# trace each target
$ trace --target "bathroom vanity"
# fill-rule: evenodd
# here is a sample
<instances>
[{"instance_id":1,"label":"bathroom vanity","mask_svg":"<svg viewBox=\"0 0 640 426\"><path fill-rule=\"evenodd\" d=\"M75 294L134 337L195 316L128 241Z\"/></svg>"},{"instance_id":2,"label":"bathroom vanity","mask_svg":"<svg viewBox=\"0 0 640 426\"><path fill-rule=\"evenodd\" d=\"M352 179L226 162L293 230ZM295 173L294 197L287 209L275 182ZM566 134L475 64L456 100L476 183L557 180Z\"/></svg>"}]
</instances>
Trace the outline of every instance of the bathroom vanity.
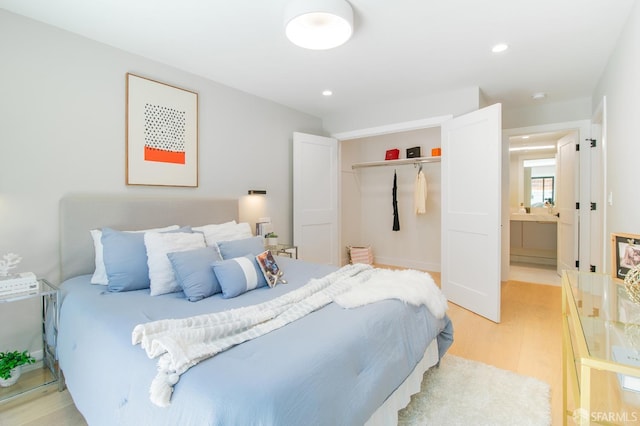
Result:
<instances>
[{"instance_id":1,"label":"bathroom vanity","mask_svg":"<svg viewBox=\"0 0 640 426\"><path fill-rule=\"evenodd\" d=\"M557 226L558 218L554 215L544 210L544 212L533 212L529 214L521 213L511 213L510 220L510 262L518 262L531 263L549 265L557 265Z\"/></svg>"}]
</instances>

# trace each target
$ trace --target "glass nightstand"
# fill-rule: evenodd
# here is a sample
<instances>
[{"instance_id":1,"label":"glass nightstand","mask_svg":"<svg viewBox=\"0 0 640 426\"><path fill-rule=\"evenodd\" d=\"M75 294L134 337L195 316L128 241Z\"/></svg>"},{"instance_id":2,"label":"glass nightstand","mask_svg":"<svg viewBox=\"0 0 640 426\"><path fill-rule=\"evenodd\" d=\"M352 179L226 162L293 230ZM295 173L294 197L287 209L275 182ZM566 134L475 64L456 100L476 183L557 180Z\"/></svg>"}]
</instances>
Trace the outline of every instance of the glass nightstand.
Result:
<instances>
[{"instance_id":1,"label":"glass nightstand","mask_svg":"<svg viewBox=\"0 0 640 426\"><path fill-rule=\"evenodd\" d=\"M17 303L31 299L41 299L42 333L42 359L32 366L26 366L35 368L24 368L18 382L11 386L0 388L0 406L18 398L39 392L46 386L58 383L58 391L63 390L63 384L61 378L61 373L57 361L56 350L59 308L59 288L44 279L38 279L38 288L25 292L0 296L0 304Z\"/></svg>"},{"instance_id":2,"label":"glass nightstand","mask_svg":"<svg viewBox=\"0 0 640 426\"><path fill-rule=\"evenodd\" d=\"M298 250L297 246L288 244L279 244L272 246L266 245L265 248L271 251L273 255L286 256L291 258L298 259Z\"/></svg>"}]
</instances>

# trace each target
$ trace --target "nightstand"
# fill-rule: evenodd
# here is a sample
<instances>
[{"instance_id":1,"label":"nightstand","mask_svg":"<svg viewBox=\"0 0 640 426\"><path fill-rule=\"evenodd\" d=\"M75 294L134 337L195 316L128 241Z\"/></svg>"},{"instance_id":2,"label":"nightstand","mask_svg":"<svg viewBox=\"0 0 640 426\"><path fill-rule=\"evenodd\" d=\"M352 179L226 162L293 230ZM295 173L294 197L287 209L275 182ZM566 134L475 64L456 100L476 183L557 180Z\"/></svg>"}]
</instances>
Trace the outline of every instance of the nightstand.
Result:
<instances>
[{"instance_id":1,"label":"nightstand","mask_svg":"<svg viewBox=\"0 0 640 426\"><path fill-rule=\"evenodd\" d=\"M265 248L271 251L273 255L286 256L291 258L298 259L298 250L297 246L288 244L279 244L274 246L265 246Z\"/></svg>"},{"instance_id":2,"label":"nightstand","mask_svg":"<svg viewBox=\"0 0 640 426\"><path fill-rule=\"evenodd\" d=\"M38 279L38 288L31 291L0 296L0 305L12 303L19 303L31 299L41 299L42 335L43 358L34 364L35 368L28 368L23 370L22 374L16 384L5 388L0 388L0 405L6 404L24 396L36 394L46 386L58 383L58 390L62 391L64 386L61 379L61 374L56 355L56 345L58 325L59 305L59 288L44 279Z\"/></svg>"}]
</instances>

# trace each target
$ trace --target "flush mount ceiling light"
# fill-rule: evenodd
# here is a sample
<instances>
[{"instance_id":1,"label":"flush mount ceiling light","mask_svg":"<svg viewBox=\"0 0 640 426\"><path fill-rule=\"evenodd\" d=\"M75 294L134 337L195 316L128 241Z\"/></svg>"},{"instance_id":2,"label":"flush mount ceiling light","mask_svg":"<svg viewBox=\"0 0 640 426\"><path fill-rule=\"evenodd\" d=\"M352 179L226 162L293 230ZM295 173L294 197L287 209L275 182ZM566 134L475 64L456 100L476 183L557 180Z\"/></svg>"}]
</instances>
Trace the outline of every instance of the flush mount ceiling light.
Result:
<instances>
[{"instance_id":1,"label":"flush mount ceiling light","mask_svg":"<svg viewBox=\"0 0 640 426\"><path fill-rule=\"evenodd\" d=\"M284 21L286 37L294 44L300 47L316 50L324 50L333 48L341 45L348 41L353 32L353 11L349 3L344 0L291 0L285 8Z\"/></svg>"},{"instance_id":2,"label":"flush mount ceiling light","mask_svg":"<svg viewBox=\"0 0 640 426\"><path fill-rule=\"evenodd\" d=\"M328 97L333 95L333 92L330 90L324 90L322 93L322 95Z\"/></svg>"},{"instance_id":3,"label":"flush mount ceiling light","mask_svg":"<svg viewBox=\"0 0 640 426\"><path fill-rule=\"evenodd\" d=\"M532 99L537 101L544 100L546 97L547 96L546 93L542 92L540 92L532 94Z\"/></svg>"}]
</instances>

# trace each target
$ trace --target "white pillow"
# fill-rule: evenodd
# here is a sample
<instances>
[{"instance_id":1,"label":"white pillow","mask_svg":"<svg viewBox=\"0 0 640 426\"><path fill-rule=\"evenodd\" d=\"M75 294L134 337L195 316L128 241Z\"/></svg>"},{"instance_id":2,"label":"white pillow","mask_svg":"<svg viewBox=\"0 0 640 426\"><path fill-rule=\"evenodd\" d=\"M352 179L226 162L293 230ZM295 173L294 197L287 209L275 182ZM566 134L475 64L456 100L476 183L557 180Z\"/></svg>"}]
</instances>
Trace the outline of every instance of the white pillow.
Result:
<instances>
[{"instance_id":1,"label":"white pillow","mask_svg":"<svg viewBox=\"0 0 640 426\"><path fill-rule=\"evenodd\" d=\"M180 233L182 232L170 233L148 232L144 234L145 245L147 252L147 262L149 270L150 288L150 295L153 296L180 291L182 291L175 277L172 265L167 255L168 253L181 252L206 247L204 236L200 233Z\"/></svg>"},{"instance_id":2,"label":"white pillow","mask_svg":"<svg viewBox=\"0 0 640 426\"><path fill-rule=\"evenodd\" d=\"M102 231L97 229L90 230L94 245L95 259L95 270L91 279L91 283L94 284L108 285L108 279L103 258L103 246L101 241ZM130 231L124 231L127 232L133 232L135 233L153 231L169 231L179 229L179 225L173 225L162 228L156 228L144 230Z\"/></svg>"},{"instance_id":3,"label":"white pillow","mask_svg":"<svg viewBox=\"0 0 640 426\"><path fill-rule=\"evenodd\" d=\"M215 246L218 241L228 241L249 238L253 236L250 225L247 223L237 223L234 221L221 224L212 224L191 228L195 232L203 232L207 246Z\"/></svg>"}]
</instances>

